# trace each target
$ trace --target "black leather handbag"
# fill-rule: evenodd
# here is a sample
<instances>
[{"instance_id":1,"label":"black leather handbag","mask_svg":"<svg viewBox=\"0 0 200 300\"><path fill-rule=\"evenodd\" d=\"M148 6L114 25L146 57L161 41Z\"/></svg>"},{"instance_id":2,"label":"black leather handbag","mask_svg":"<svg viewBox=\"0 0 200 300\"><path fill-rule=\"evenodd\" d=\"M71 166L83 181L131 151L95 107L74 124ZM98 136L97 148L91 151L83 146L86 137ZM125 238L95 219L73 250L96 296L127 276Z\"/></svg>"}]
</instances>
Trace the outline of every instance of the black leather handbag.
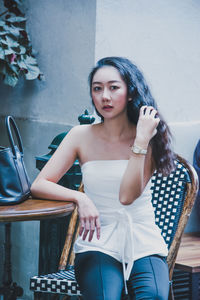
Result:
<instances>
[{"instance_id":1,"label":"black leather handbag","mask_svg":"<svg viewBox=\"0 0 200 300\"><path fill-rule=\"evenodd\" d=\"M25 200L30 196L30 182L26 170L23 157L24 156L23 151L23 147L22 142L19 131L15 122L14 118L12 116L8 116L5 118L7 131L10 144L11 147L7 148L0 146L0 205L12 205L20 203ZM18 146L15 145L12 133L11 126L15 135Z\"/></svg>"}]
</instances>

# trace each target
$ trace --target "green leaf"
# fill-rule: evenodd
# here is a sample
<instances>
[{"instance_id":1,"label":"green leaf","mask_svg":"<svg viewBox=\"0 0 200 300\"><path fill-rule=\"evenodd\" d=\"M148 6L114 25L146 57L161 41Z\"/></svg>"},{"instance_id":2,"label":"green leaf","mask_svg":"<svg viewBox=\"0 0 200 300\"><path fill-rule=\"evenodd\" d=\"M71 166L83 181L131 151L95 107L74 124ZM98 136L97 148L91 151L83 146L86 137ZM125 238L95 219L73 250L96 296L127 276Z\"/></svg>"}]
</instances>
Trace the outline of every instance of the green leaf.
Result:
<instances>
[{"instance_id":1,"label":"green leaf","mask_svg":"<svg viewBox=\"0 0 200 300\"><path fill-rule=\"evenodd\" d=\"M19 28L15 26L11 25L12 26L6 26L5 28L7 31L9 33L16 38L14 39L17 39L19 37L21 28Z\"/></svg>"},{"instance_id":2,"label":"green leaf","mask_svg":"<svg viewBox=\"0 0 200 300\"><path fill-rule=\"evenodd\" d=\"M0 42L2 43L6 43L4 44L8 43L6 41L6 35L4 36L5 35L1 36Z\"/></svg>"},{"instance_id":3,"label":"green leaf","mask_svg":"<svg viewBox=\"0 0 200 300\"><path fill-rule=\"evenodd\" d=\"M1 20L0 21L0 27L4 27L5 23L5 21Z\"/></svg>"},{"instance_id":4,"label":"green leaf","mask_svg":"<svg viewBox=\"0 0 200 300\"><path fill-rule=\"evenodd\" d=\"M8 47L11 47L9 48L14 47L18 47L19 45L19 43L11 37L8 35L7 34L6 39Z\"/></svg>"},{"instance_id":5,"label":"green leaf","mask_svg":"<svg viewBox=\"0 0 200 300\"><path fill-rule=\"evenodd\" d=\"M1 28L0 26L1 30L9 31L8 30L10 29L11 25L7 25L5 22L4 24Z\"/></svg>"},{"instance_id":6,"label":"green leaf","mask_svg":"<svg viewBox=\"0 0 200 300\"><path fill-rule=\"evenodd\" d=\"M26 18L22 17L11 17L5 20L11 23L19 23L27 21L26 20Z\"/></svg>"},{"instance_id":7,"label":"green leaf","mask_svg":"<svg viewBox=\"0 0 200 300\"><path fill-rule=\"evenodd\" d=\"M19 6L22 5L22 0L15 0L15 3L19 5Z\"/></svg>"},{"instance_id":8,"label":"green leaf","mask_svg":"<svg viewBox=\"0 0 200 300\"><path fill-rule=\"evenodd\" d=\"M4 60L5 58L5 53L4 49L0 47L0 59Z\"/></svg>"},{"instance_id":9,"label":"green leaf","mask_svg":"<svg viewBox=\"0 0 200 300\"><path fill-rule=\"evenodd\" d=\"M17 69L16 66L12 65L11 65L7 63L8 64L5 64L6 71L5 69L4 74L4 80L3 80L5 84L6 84L13 87L17 84L18 80L18 74L16 73Z\"/></svg>"},{"instance_id":10,"label":"green leaf","mask_svg":"<svg viewBox=\"0 0 200 300\"><path fill-rule=\"evenodd\" d=\"M27 65L23 62L25 61L21 59L17 61L18 65L20 68L20 69L24 69L27 70Z\"/></svg>"},{"instance_id":11,"label":"green leaf","mask_svg":"<svg viewBox=\"0 0 200 300\"><path fill-rule=\"evenodd\" d=\"M4 75L6 74L6 62L5 61L0 59L0 73Z\"/></svg>"},{"instance_id":12,"label":"green leaf","mask_svg":"<svg viewBox=\"0 0 200 300\"><path fill-rule=\"evenodd\" d=\"M26 48L20 45L17 47L12 47L12 48L16 54L22 55L26 53Z\"/></svg>"},{"instance_id":13,"label":"green leaf","mask_svg":"<svg viewBox=\"0 0 200 300\"><path fill-rule=\"evenodd\" d=\"M9 32L6 31L0 31L0 36L4 36Z\"/></svg>"},{"instance_id":14,"label":"green leaf","mask_svg":"<svg viewBox=\"0 0 200 300\"><path fill-rule=\"evenodd\" d=\"M10 62L6 62L6 69L7 73L11 74L9 75L15 75L13 74L14 72L16 76L17 74L18 76L18 71L17 71L15 66L14 65L9 63Z\"/></svg>"},{"instance_id":15,"label":"green leaf","mask_svg":"<svg viewBox=\"0 0 200 300\"><path fill-rule=\"evenodd\" d=\"M30 43L29 40L21 36L20 36L18 40L19 44L23 46L27 49L27 46L28 48Z\"/></svg>"},{"instance_id":16,"label":"green leaf","mask_svg":"<svg viewBox=\"0 0 200 300\"><path fill-rule=\"evenodd\" d=\"M15 75L11 75L7 73L6 74L3 81L4 81L4 83L12 87L16 87L14 86L16 85L18 81L18 77L14 74Z\"/></svg>"},{"instance_id":17,"label":"green leaf","mask_svg":"<svg viewBox=\"0 0 200 300\"><path fill-rule=\"evenodd\" d=\"M25 30L26 24L25 20L24 22L11 22L13 23L9 22L9 18L8 20L7 18L6 23L9 27L10 26L12 25L16 27L17 28L21 29L22 31L22 29Z\"/></svg>"},{"instance_id":18,"label":"green leaf","mask_svg":"<svg viewBox=\"0 0 200 300\"><path fill-rule=\"evenodd\" d=\"M14 72L17 76L19 73L20 69L18 65L19 64L13 63L14 64L9 64L9 67L12 74Z\"/></svg>"},{"instance_id":19,"label":"green leaf","mask_svg":"<svg viewBox=\"0 0 200 300\"><path fill-rule=\"evenodd\" d=\"M25 74L25 78L28 80L32 80L38 78L38 77L40 73L39 66L38 68L37 62L35 58L31 56L28 56L23 60L26 66L26 69L29 71Z\"/></svg>"},{"instance_id":20,"label":"green leaf","mask_svg":"<svg viewBox=\"0 0 200 300\"><path fill-rule=\"evenodd\" d=\"M5 54L6 56L14 53L13 49L9 48L4 50L5 52Z\"/></svg>"}]
</instances>

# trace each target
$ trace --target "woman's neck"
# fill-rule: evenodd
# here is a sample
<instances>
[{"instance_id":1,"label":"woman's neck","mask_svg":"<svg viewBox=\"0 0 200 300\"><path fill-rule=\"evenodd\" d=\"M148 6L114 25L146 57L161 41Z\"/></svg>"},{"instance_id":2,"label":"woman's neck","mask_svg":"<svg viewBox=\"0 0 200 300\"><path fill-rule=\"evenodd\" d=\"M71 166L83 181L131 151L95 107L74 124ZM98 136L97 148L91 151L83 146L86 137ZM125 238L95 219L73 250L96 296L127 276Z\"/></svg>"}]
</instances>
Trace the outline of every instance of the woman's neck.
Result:
<instances>
[{"instance_id":1,"label":"woman's neck","mask_svg":"<svg viewBox=\"0 0 200 300\"><path fill-rule=\"evenodd\" d=\"M110 141L111 142L118 142L121 140L133 138L135 137L135 127L132 123L131 124L127 118L123 120L115 119L105 119L103 123L101 125L103 138Z\"/></svg>"}]
</instances>

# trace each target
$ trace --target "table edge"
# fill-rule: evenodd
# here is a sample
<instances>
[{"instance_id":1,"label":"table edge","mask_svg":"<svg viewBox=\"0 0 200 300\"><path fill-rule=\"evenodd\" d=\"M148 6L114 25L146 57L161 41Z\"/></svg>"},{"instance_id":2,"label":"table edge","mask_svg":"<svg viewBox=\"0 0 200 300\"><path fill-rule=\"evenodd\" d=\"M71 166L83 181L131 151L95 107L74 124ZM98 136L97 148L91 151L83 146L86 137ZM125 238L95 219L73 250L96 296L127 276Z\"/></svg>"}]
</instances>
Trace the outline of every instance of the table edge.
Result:
<instances>
[{"instance_id":1,"label":"table edge","mask_svg":"<svg viewBox=\"0 0 200 300\"><path fill-rule=\"evenodd\" d=\"M68 215L74 210L75 206L75 204L73 203L66 203L68 204L63 204L63 206L59 208L54 209L49 208L48 210L44 211L38 211L32 212L31 218L27 210L23 212L24 211L20 211L18 214L15 210L15 213L10 213L9 215L5 215L1 214L0 219L0 223L10 222L23 221L32 221L36 220L41 221L39 220L54 218L59 217L63 217Z\"/></svg>"}]
</instances>

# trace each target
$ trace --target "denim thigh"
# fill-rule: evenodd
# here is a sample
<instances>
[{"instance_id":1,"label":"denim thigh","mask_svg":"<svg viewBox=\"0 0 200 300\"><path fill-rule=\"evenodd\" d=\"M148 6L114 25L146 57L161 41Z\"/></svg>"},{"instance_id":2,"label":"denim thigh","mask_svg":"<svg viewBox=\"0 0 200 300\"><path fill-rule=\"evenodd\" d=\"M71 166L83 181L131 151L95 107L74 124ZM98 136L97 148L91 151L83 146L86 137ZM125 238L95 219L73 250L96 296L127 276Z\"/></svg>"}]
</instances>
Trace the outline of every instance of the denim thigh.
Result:
<instances>
[{"instance_id":1,"label":"denim thigh","mask_svg":"<svg viewBox=\"0 0 200 300\"><path fill-rule=\"evenodd\" d=\"M100 252L96 251L87 251L87 252L76 254L75 261L75 273L76 279L80 287L81 292L83 296L84 300L120 300L124 284L122 264L115 259L110 256Z\"/></svg>"},{"instance_id":2,"label":"denim thigh","mask_svg":"<svg viewBox=\"0 0 200 300\"><path fill-rule=\"evenodd\" d=\"M142 300L146 299L157 300L167 300L169 291L169 277L168 266L165 258L163 258L157 255L152 255L136 260L132 269L131 274L127 283L128 290L130 299L133 300L137 300L141 299Z\"/></svg>"},{"instance_id":3,"label":"denim thigh","mask_svg":"<svg viewBox=\"0 0 200 300\"><path fill-rule=\"evenodd\" d=\"M75 263L75 273L76 279L80 287L84 300L113 300L128 299L124 294L122 298L121 297L124 284L122 264L110 256L97 251L90 251L82 253L76 254ZM141 300L145 299L158 300L168 300L169 284L169 280L168 267L165 258L155 255L135 260L127 285L129 294L129 300Z\"/></svg>"}]
</instances>

